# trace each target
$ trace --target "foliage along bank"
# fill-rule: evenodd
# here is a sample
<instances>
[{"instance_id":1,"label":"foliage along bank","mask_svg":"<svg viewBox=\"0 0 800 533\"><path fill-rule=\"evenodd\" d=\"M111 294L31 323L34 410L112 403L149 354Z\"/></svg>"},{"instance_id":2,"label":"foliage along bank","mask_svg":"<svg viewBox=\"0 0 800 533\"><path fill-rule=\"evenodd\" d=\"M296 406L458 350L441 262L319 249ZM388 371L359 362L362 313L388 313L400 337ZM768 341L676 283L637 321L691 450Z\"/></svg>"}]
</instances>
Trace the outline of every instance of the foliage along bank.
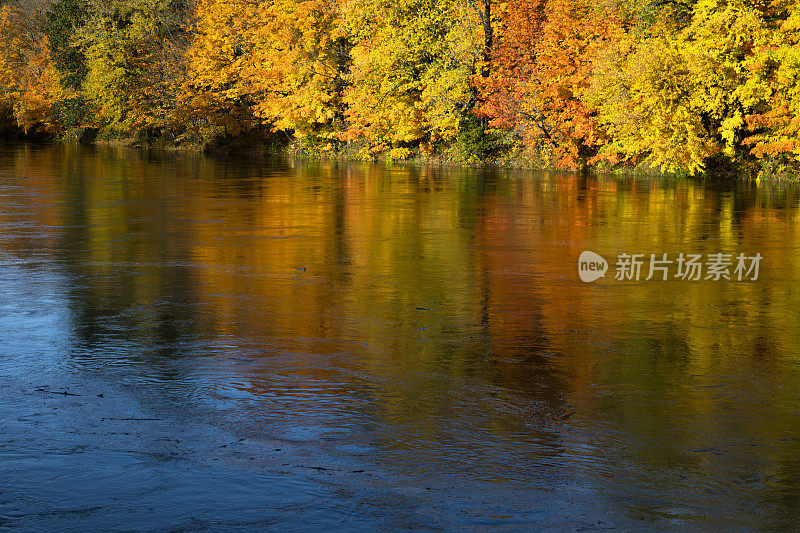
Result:
<instances>
[{"instance_id":1,"label":"foliage along bank","mask_svg":"<svg viewBox=\"0 0 800 533\"><path fill-rule=\"evenodd\" d=\"M298 151L364 158L432 157L466 163L524 161L533 166L578 169L593 165L609 169L644 167L684 173L725 172L793 175L800 165L800 4L795 0L506 0L0 0L0 129L33 135L72 138L133 138L140 142L211 147L258 141L278 149L288 143Z\"/></svg>"}]
</instances>

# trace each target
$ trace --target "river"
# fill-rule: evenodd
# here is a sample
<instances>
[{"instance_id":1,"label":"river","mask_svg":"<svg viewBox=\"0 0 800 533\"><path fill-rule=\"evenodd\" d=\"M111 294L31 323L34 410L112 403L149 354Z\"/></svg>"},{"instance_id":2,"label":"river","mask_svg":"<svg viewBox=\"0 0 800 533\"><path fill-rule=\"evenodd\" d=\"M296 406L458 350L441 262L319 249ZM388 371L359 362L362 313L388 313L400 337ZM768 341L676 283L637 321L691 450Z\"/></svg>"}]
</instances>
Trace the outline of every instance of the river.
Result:
<instances>
[{"instance_id":1,"label":"river","mask_svg":"<svg viewBox=\"0 0 800 533\"><path fill-rule=\"evenodd\" d=\"M236 158L103 147L0 145L0 529L47 530L414 530L711 528L792 529L800 520L800 193L797 185L417 167ZM590 250L609 262L606 276L586 283L579 278L578 258ZM700 279L680 278L676 272L680 255L698 254L706 263ZM642 276L617 276L623 255L643 254ZM724 276L708 276L712 255L723 254L731 263ZM666 271L648 277L652 256L668 260ZM738 253L760 269L736 271Z\"/></svg>"}]
</instances>

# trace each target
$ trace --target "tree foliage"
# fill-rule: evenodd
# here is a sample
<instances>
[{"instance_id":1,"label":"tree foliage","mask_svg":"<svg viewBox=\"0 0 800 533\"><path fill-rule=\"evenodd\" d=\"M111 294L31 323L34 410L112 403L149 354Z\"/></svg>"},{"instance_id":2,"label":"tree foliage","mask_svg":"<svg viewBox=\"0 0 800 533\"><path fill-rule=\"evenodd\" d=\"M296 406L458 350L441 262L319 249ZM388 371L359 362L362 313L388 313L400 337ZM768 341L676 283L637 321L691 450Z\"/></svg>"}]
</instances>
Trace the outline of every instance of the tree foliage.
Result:
<instances>
[{"instance_id":1,"label":"tree foliage","mask_svg":"<svg viewBox=\"0 0 800 533\"><path fill-rule=\"evenodd\" d=\"M595 119L595 111L586 98L595 58L600 47L606 45L618 29L619 23L614 15L586 0L542 0L535 2L516 0L504 5L497 47L493 56L494 71L480 80L484 95L481 112L492 119L491 125L514 129L526 145L541 143L551 146L560 166L578 168L586 165L607 138Z\"/></svg>"},{"instance_id":2,"label":"tree foliage","mask_svg":"<svg viewBox=\"0 0 800 533\"><path fill-rule=\"evenodd\" d=\"M252 102L246 87L244 72L250 63L254 48L252 29L255 23L257 4L244 0L198 0L194 20L191 26L192 39L186 52L186 74L182 81L178 121L190 130L207 139L219 135L232 135L247 129L253 124Z\"/></svg>"},{"instance_id":3,"label":"tree foliage","mask_svg":"<svg viewBox=\"0 0 800 533\"><path fill-rule=\"evenodd\" d=\"M207 142L251 131L280 132L321 149L402 158L415 154L454 153L462 160L484 160L505 150L538 156L541 164L578 170L592 164L616 166L645 164L665 170L697 173L727 163L744 169L800 166L800 10L797 0L522 0L152 0L19 0L0 4L0 103L21 127L59 133L93 125L109 135Z\"/></svg>"},{"instance_id":4,"label":"tree foliage","mask_svg":"<svg viewBox=\"0 0 800 533\"><path fill-rule=\"evenodd\" d=\"M339 2L334 0L275 0L259 5L251 32L254 45L252 56L244 71L248 89L254 102L255 114L278 130L291 131L302 137L313 137L334 142L343 125L345 108L343 100L344 80L350 65L350 45L341 23L342 14Z\"/></svg>"},{"instance_id":5,"label":"tree foliage","mask_svg":"<svg viewBox=\"0 0 800 533\"><path fill-rule=\"evenodd\" d=\"M91 16L78 33L88 67L88 73L83 85L87 98L98 108L98 119L101 125L113 131L138 133L144 131L161 130L169 125L172 111L176 108L177 81L182 70L181 21L181 4L175 1L165 2L158 0L91 0Z\"/></svg>"},{"instance_id":6,"label":"tree foliage","mask_svg":"<svg viewBox=\"0 0 800 533\"><path fill-rule=\"evenodd\" d=\"M27 131L37 128L46 131L55 131L58 127L52 119L53 104L66 95L61 83L61 78L50 57L50 46L47 37L36 28L41 22L43 11L37 9L24 11L18 6L10 4L0 5L0 107L11 109L17 125Z\"/></svg>"},{"instance_id":7,"label":"tree foliage","mask_svg":"<svg viewBox=\"0 0 800 533\"><path fill-rule=\"evenodd\" d=\"M482 53L481 21L468 4L455 0L402 0L392 3L381 0L352 0L347 6L347 23L353 44L352 64L345 93L347 124L344 138L350 139L367 138L373 150L393 149L395 154L404 155L409 145L421 142L430 149L434 143L453 140L458 134L462 119L476 104L471 82Z\"/></svg>"},{"instance_id":8,"label":"tree foliage","mask_svg":"<svg viewBox=\"0 0 800 533\"><path fill-rule=\"evenodd\" d=\"M743 142L751 147L754 156L761 158L776 156L781 160L790 163L800 163L800 3L788 6L789 15L784 19L777 22L775 31L770 33L759 48L753 61L749 67L752 72L746 83L744 90L761 104L745 117L750 134ZM773 11L779 11L782 6L778 4L773 6Z\"/></svg>"}]
</instances>

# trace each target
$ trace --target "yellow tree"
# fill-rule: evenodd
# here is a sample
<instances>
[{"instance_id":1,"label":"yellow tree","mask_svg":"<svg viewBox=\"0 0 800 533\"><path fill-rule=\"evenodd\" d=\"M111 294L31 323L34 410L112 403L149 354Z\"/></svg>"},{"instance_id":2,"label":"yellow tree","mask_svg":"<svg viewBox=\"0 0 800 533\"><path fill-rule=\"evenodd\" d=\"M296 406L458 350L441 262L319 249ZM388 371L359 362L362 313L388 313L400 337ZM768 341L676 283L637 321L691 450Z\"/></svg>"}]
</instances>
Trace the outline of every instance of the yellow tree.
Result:
<instances>
[{"instance_id":1,"label":"yellow tree","mask_svg":"<svg viewBox=\"0 0 800 533\"><path fill-rule=\"evenodd\" d=\"M252 66L254 28L259 7L258 3L245 0L197 0L195 20L192 27L193 37L186 54L187 70L183 81L180 105L179 121L207 141L221 135L235 135L252 127L254 123L253 104L244 75Z\"/></svg>"},{"instance_id":2,"label":"yellow tree","mask_svg":"<svg viewBox=\"0 0 800 533\"><path fill-rule=\"evenodd\" d=\"M450 141L458 134L462 118L473 109L475 98L470 82L483 53L483 27L475 11L465 1L403 0L389 2L382 0L350 0L346 5L348 27L354 40L353 61L345 96L348 122L345 137L349 139L367 138L373 150L393 149L393 157L407 157L409 145L422 141L429 145L439 140Z\"/></svg>"},{"instance_id":3,"label":"yellow tree","mask_svg":"<svg viewBox=\"0 0 800 533\"><path fill-rule=\"evenodd\" d=\"M252 55L243 66L247 89L254 103L254 112L277 130L292 131L297 137L320 139L325 147L333 147L343 126L344 114L343 90L350 61L350 46L341 21L340 1L336 0L275 0L261 3L255 13L249 36L253 46Z\"/></svg>"},{"instance_id":4,"label":"yellow tree","mask_svg":"<svg viewBox=\"0 0 800 533\"><path fill-rule=\"evenodd\" d=\"M777 26L765 46L761 47L751 67L754 73L748 82L746 89L753 98L762 98L765 102L764 107L745 117L753 134L744 141L752 147L752 153L759 158L771 157L785 160L796 165L800 162L800 4L793 2L788 9L788 16L783 20L778 20ZM773 5L777 11L781 11L781 4L777 2Z\"/></svg>"},{"instance_id":5,"label":"yellow tree","mask_svg":"<svg viewBox=\"0 0 800 533\"><path fill-rule=\"evenodd\" d=\"M758 102L745 86L750 74L748 67L755 48L767 38L767 27L761 12L739 0L699 0L694 6L690 22L683 28L677 27L674 20L662 19L642 33L631 32L607 52L603 62L604 68L595 70L589 101L598 108L600 121L613 140L603 149L609 157L633 161L643 160L664 170L698 172L714 161L731 161L742 156L741 143L747 132L744 118Z\"/></svg>"}]
</instances>

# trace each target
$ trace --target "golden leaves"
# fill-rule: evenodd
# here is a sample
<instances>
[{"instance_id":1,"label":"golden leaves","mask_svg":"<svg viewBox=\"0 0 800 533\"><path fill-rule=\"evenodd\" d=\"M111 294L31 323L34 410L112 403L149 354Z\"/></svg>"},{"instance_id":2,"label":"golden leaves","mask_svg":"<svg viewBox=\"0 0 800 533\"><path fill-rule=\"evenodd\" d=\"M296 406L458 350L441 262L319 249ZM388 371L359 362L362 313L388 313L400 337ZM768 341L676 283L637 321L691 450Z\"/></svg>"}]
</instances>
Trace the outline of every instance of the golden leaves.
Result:
<instances>
[{"instance_id":1,"label":"golden leaves","mask_svg":"<svg viewBox=\"0 0 800 533\"><path fill-rule=\"evenodd\" d=\"M78 34L69 44L85 56L89 76L66 89L51 61L48 40L9 3L0 7L0 104L13 107L19 124L58 129L57 103L86 101L99 126L123 134L146 130L191 134L207 140L256 128L271 129L316 142L326 150L338 150L344 142L359 141L368 153L385 152L398 159L420 151L428 154L471 138L473 151L491 135L513 140L521 150L536 150L561 167L574 169L604 161L613 165L646 163L666 170L701 171L710 158L774 158L799 163L798 126L800 111L800 14L796 0L702 0L681 9L645 2L599 3L589 0L509 0L481 3L458 0L196 0L190 18L173 16L171 3L154 0L90 0Z\"/></svg>"},{"instance_id":2,"label":"golden leaves","mask_svg":"<svg viewBox=\"0 0 800 533\"><path fill-rule=\"evenodd\" d=\"M59 74L52 63L49 52L48 38L24 20L26 14L8 4L0 7L0 106L5 99L5 106L11 106L18 125L27 131L36 126L41 126L46 132L58 127L52 120L52 105L67 93L61 86Z\"/></svg>"}]
</instances>

